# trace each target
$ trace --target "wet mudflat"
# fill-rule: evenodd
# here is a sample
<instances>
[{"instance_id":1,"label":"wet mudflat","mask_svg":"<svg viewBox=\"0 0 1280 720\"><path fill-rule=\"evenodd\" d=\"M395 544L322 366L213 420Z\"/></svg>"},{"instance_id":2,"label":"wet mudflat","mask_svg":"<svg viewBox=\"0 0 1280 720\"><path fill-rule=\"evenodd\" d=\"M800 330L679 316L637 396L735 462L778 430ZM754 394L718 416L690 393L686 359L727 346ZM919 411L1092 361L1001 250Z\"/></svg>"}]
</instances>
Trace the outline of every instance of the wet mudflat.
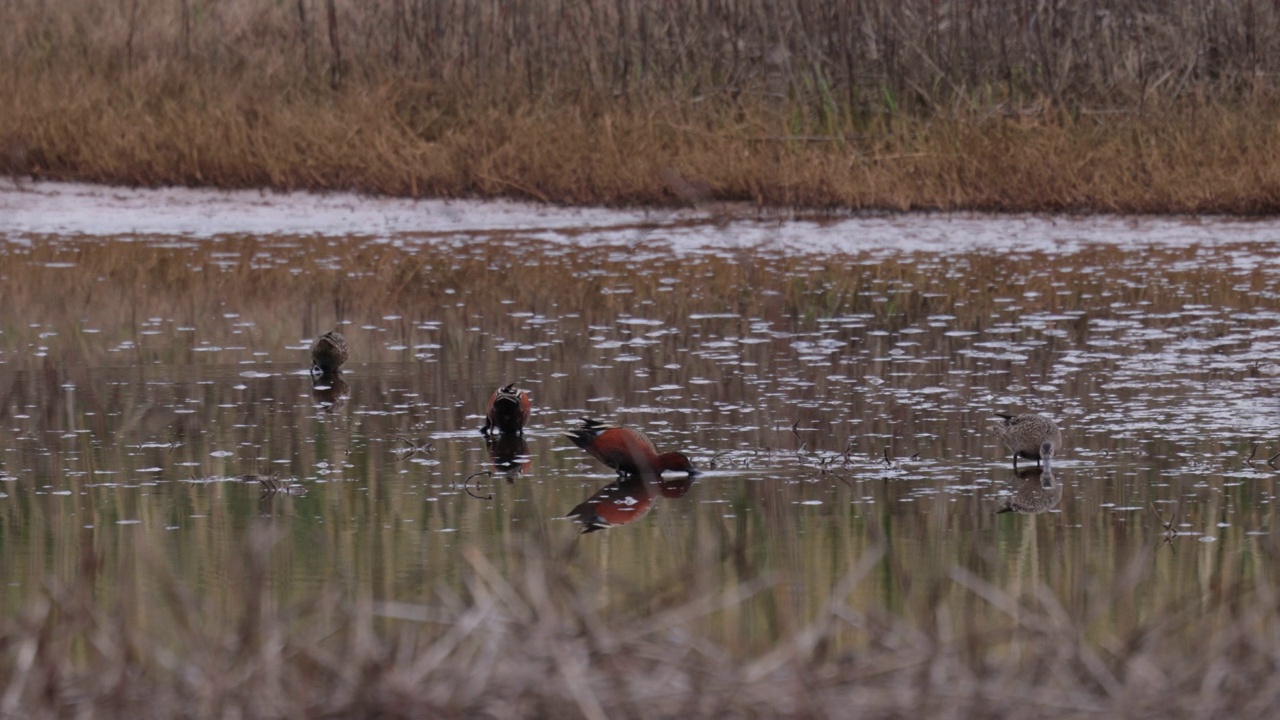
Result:
<instances>
[{"instance_id":1,"label":"wet mudflat","mask_svg":"<svg viewBox=\"0 0 1280 720\"><path fill-rule=\"evenodd\" d=\"M173 575L215 602L236 597L241 546L250 535L268 530L270 585L282 600L304 598L330 583L377 600L423 602L464 581L471 555L514 574L529 544L544 546L578 573L609 578L604 593L623 605L663 607L676 587L709 590L759 580L765 589L712 615L716 634L746 647L767 645L791 622L811 616L873 548L880 564L846 592L850 606L930 625L947 606L963 625L1001 612L937 590L943 577L1016 595L1042 586L1107 628L1131 626L1165 601L1205 598L1245 577L1274 581L1280 421L1280 224L1221 221L868 217L837 222L704 222L698 217L414 204L272 213L228 204L206 217L159 197L161 220L146 216L145 198L56 215L52 199L9 196L0 254L5 300L0 319L0 553L7 575L0 603L11 613L48 579L74 577L89 556L108 570L97 581L107 595L126 585L146 590ZM662 450L684 450L704 472L690 482L675 474L656 487L618 489L601 502L626 505L615 526L590 533L568 514L617 478L560 435L585 416L643 429ZM995 412L1044 412L1062 425L1066 445L1047 475L1024 459L1019 476L990 427ZM523 438L488 444L479 431L488 394L511 381L531 392L535 412ZM338 326L352 352L336 392L308 375L311 338ZM864 636L850 628L833 636L853 646ZM262 202L289 210L289 197Z\"/></svg>"}]
</instances>

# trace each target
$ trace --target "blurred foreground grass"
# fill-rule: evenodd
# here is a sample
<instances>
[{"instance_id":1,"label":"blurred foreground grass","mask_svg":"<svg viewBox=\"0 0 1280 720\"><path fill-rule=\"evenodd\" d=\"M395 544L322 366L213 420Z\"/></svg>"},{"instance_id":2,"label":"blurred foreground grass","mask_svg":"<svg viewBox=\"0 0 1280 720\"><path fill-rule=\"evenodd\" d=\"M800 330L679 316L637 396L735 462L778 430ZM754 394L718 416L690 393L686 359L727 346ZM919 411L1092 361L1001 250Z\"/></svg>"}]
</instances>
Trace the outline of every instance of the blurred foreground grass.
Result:
<instances>
[{"instance_id":1,"label":"blurred foreground grass","mask_svg":"<svg viewBox=\"0 0 1280 720\"><path fill-rule=\"evenodd\" d=\"M0 625L0 711L11 717L225 718L230 717L849 717L1223 717L1264 716L1277 703L1275 651L1280 614L1274 587L1252 585L1188 588L1149 609L1153 618L1122 633L1099 631L1094 621L1127 598L1151 566L1146 552L1135 554L1113 587L1090 587L1086 613L1045 587L999 588L960 568L939 576L915 571L909 560L880 549L842 562L846 568L812 620L790 617L792 628L768 647L752 651L710 638L705 626L718 613L787 582L787 578L760 574L730 587L701 591L693 573L671 579L658 606L635 612L625 601L605 602L612 576L575 577L568 569L572 548L522 543L514 571L499 571L479 552L462 548L463 589L437 588L434 601L416 604L346 592L335 583L305 602L278 603L267 570L273 537L266 531L251 533L229 587L238 600L229 611L210 604L170 577L157 594L131 591L127 582L109 602L95 596L95 577L108 570L86 554L76 579L34 592L24 612ZM938 601L931 616L905 618L850 599L867 574L885 572L925 585ZM733 554L727 546L721 558L707 551L698 563L714 566ZM837 633L861 638L854 648L828 641ZM162 577L170 571L161 559L148 565Z\"/></svg>"}]
</instances>

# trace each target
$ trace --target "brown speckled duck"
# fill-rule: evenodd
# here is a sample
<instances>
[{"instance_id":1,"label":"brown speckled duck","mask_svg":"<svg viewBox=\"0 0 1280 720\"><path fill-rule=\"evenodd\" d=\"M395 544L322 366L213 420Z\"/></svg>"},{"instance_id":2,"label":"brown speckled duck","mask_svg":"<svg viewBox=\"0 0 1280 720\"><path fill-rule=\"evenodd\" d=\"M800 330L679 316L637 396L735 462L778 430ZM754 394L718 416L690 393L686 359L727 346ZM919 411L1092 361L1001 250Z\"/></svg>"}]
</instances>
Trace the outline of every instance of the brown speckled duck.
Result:
<instances>
[{"instance_id":1,"label":"brown speckled duck","mask_svg":"<svg viewBox=\"0 0 1280 720\"><path fill-rule=\"evenodd\" d=\"M311 347L312 363L312 372L316 375L332 375L338 373L341 367L348 359L348 348L344 337L335 330L324 333L315 339Z\"/></svg>"},{"instance_id":2,"label":"brown speckled duck","mask_svg":"<svg viewBox=\"0 0 1280 720\"><path fill-rule=\"evenodd\" d=\"M1061 448L1063 435L1053 420L1043 415L1027 413L1014 416L1005 414L998 414L1003 423L993 426L997 434L1014 454L1014 467L1016 470L1018 457L1037 460L1037 464L1049 465L1055 452Z\"/></svg>"}]
</instances>

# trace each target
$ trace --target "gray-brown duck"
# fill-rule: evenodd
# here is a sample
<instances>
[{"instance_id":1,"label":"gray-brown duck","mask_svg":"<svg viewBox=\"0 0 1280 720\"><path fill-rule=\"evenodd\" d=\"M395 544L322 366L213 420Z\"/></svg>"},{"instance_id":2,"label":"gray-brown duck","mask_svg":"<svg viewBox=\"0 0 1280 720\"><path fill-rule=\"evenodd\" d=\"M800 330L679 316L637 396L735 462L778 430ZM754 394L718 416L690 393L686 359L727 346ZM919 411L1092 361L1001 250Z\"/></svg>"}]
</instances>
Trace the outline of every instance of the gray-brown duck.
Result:
<instances>
[{"instance_id":1,"label":"gray-brown duck","mask_svg":"<svg viewBox=\"0 0 1280 720\"><path fill-rule=\"evenodd\" d=\"M994 426L996 433L1014 454L1014 467L1016 470L1018 457L1037 460L1037 464L1049 465L1054 454L1062 446L1062 434L1054 421L1044 415L1027 413L1014 416L1005 414L997 414L1002 420L1001 424Z\"/></svg>"},{"instance_id":2,"label":"gray-brown duck","mask_svg":"<svg viewBox=\"0 0 1280 720\"><path fill-rule=\"evenodd\" d=\"M329 376L338 373L341 367L348 360L348 348L344 337L335 330L324 333L315 339L311 347L312 363L312 371L314 375Z\"/></svg>"}]
</instances>

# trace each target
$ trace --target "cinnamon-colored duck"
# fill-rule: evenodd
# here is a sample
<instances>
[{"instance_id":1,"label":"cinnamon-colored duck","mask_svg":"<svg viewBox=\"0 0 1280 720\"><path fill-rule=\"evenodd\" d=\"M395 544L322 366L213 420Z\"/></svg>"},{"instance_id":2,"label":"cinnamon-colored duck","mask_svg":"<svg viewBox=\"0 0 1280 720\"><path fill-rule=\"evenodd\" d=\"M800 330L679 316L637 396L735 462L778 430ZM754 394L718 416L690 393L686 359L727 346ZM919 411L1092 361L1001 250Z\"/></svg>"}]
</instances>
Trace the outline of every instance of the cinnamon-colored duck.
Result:
<instances>
[{"instance_id":1,"label":"cinnamon-colored duck","mask_svg":"<svg viewBox=\"0 0 1280 720\"><path fill-rule=\"evenodd\" d=\"M695 475L698 471L687 456L679 452L658 453L656 446L640 431L629 428L612 426L597 420L584 418L580 427L564 433L576 445L621 475L641 475L655 477L666 471L677 471Z\"/></svg>"}]
</instances>

